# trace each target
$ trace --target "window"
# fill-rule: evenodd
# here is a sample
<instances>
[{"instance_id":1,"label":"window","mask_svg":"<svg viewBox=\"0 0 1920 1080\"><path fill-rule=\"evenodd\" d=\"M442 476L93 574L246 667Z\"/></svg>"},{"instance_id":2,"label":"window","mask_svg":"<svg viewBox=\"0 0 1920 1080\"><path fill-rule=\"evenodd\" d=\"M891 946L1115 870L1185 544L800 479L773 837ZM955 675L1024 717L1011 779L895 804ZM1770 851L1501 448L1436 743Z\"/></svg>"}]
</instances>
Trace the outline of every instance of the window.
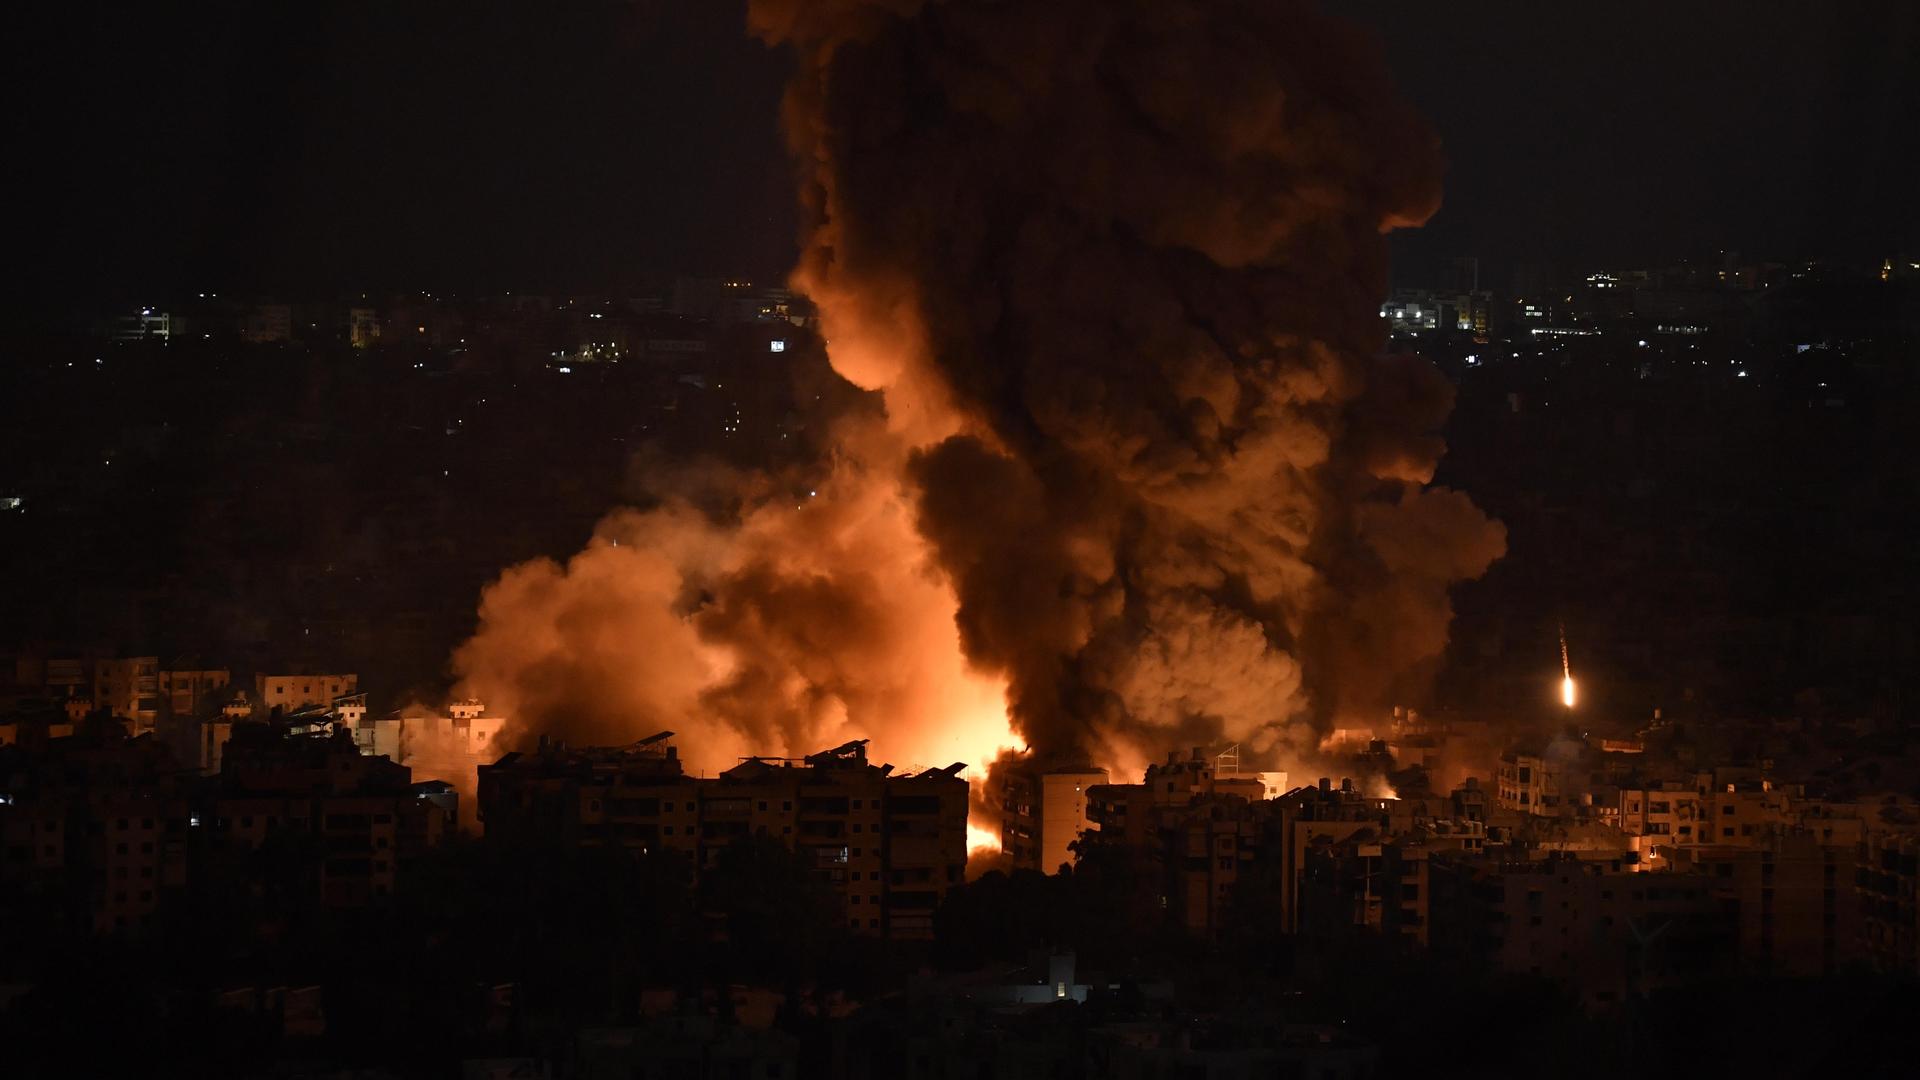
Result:
<instances>
[{"instance_id":1,"label":"window","mask_svg":"<svg viewBox=\"0 0 1920 1080\"><path fill-rule=\"evenodd\" d=\"M757 804L758 811L763 812L768 811L768 802L764 800L760 800Z\"/></svg>"}]
</instances>

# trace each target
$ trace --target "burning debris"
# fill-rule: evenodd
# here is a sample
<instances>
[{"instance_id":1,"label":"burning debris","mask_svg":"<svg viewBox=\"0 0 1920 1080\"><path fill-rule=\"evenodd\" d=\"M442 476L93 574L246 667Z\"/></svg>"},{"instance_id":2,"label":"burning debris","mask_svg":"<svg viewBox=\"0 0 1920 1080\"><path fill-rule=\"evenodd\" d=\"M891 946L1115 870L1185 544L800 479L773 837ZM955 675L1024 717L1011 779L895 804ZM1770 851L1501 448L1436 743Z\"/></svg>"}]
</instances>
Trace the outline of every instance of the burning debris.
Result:
<instances>
[{"instance_id":1,"label":"burning debris","mask_svg":"<svg viewBox=\"0 0 1920 1080\"><path fill-rule=\"evenodd\" d=\"M797 508L771 480L739 476L721 515L673 497L651 512L618 511L565 567L541 560L508 570L484 596L479 633L455 657L464 686L540 730L611 743L663 725L685 732L688 752L722 760L867 736L892 759L989 761L1004 747L1047 766L1091 763L1130 775L1171 747L1236 742L1258 766L1313 756L1324 732L1416 695L1446 643L1451 584L1477 575L1504 551L1504 532L1461 494L1430 486L1452 389L1423 361L1380 355L1386 230L1421 222L1437 208L1441 165L1434 136L1392 94L1380 59L1357 30L1302 3L1075 0L1044 4L852 0L754 0L754 30L798 55L784 114L811 226L794 282L817 302L833 368L884 401L884 413L842 416L819 495Z\"/></svg>"}]
</instances>

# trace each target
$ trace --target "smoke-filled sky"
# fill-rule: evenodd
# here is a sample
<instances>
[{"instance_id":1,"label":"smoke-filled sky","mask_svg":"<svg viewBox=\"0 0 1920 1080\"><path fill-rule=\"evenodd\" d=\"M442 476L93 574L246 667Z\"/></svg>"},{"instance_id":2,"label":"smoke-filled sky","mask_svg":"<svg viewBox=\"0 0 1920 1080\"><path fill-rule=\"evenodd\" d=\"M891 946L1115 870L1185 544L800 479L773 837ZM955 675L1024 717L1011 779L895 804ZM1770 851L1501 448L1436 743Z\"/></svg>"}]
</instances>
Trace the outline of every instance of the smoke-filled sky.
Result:
<instances>
[{"instance_id":1,"label":"smoke-filled sky","mask_svg":"<svg viewBox=\"0 0 1920 1080\"><path fill-rule=\"evenodd\" d=\"M139 292L380 286L601 288L659 269L777 272L794 254L795 217L775 113L786 61L745 34L740 0L639 0L577 4L435 0L406 3L124 5L78 0L22 7L8 36L23 261L45 296L113 287ZM1725 247L1766 254L1879 252L1916 245L1917 17L1905 0L1856 0L1835 4L1717 0L1443 5L1392 0L1335 0L1381 35L1399 88L1441 131L1449 163L1448 205L1424 232L1396 242L1409 264L1463 254L1510 260L1647 259Z\"/></svg>"},{"instance_id":2,"label":"smoke-filled sky","mask_svg":"<svg viewBox=\"0 0 1920 1080\"><path fill-rule=\"evenodd\" d=\"M1297 766L1334 727L1361 726L1422 695L1447 641L1450 586L1478 575L1505 550L1505 534L1462 494L1431 486L1453 390L1424 360L1381 355L1387 233L1422 223L1440 204L1438 137L1394 91L1375 41L1304 0L1069 0L1033 5L974 0L754 0L752 28L796 57L782 112L806 234L793 282L817 303L828 362L873 398L828 420L830 441L802 500L788 478L703 471L699 492L660 490L657 508L609 517L590 547L564 565L542 560L508 570L483 598L479 632L454 658L462 686L531 730L602 743L691 728L690 746L794 754L861 735L885 757L979 763L1004 746L1024 746L1044 765L1096 764L1130 773L1172 747L1235 743L1262 765Z\"/></svg>"}]
</instances>

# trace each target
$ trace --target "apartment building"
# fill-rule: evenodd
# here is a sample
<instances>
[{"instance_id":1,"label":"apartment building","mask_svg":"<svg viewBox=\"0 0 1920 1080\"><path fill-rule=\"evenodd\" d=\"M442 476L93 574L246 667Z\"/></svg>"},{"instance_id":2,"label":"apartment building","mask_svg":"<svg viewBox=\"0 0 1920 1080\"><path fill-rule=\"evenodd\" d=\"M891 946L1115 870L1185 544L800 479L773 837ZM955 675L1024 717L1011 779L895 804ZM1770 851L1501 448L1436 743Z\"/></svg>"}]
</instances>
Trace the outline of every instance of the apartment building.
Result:
<instances>
[{"instance_id":1,"label":"apartment building","mask_svg":"<svg viewBox=\"0 0 1920 1080\"><path fill-rule=\"evenodd\" d=\"M255 697L261 708L269 710L276 708L288 711L308 706L332 706L335 699L354 694L358 691L358 674L282 674L256 673L255 678Z\"/></svg>"},{"instance_id":2,"label":"apartment building","mask_svg":"<svg viewBox=\"0 0 1920 1080\"><path fill-rule=\"evenodd\" d=\"M550 742L531 753L511 753L479 769L479 812L489 841L559 843L572 846L618 845L644 851L662 849L681 852L699 874L731 843L753 835L775 837L804 856L814 874L838 896L850 930L899 939L931 937L933 913L949 890L964 880L968 783L959 777L961 763L904 776L867 762L865 739L799 759L749 758L711 779L686 776L667 732L625 747L574 750Z\"/></svg>"}]
</instances>

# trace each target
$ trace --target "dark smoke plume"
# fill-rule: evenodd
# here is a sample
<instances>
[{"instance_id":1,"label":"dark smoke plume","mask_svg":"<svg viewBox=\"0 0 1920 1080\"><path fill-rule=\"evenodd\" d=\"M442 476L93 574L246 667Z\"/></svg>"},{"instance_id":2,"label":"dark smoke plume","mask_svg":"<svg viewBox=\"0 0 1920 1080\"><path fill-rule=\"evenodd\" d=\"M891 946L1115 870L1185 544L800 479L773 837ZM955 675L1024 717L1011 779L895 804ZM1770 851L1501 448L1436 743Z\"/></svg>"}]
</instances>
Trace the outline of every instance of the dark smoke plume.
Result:
<instances>
[{"instance_id":1,"label":"dark smoke plume","mask_svg":"<svg viewBox=\"0 0 1920 1080\"><path fill-rule=\"evenodd\" d=\"M881 759L983 765L1008 746L1046 762L1088 761L1128 774L1170 747L1239 741L1249 760L1284 768L1314 756L1325 731L1372 722L1395 700L1415 700L1447 637L1450 584L1479 574L1502 553L1505 535L1462 495L1430 486L1451 388L1425 363L1380 355L1385 230L1423 221L1437 205L1440 162L1432 134L1393 97L1379 58L1355 30L1298 2L1169 0L754 0L752 26L799 60L784 112L811 227L794 281L817 302L833 369L884 402L839 416L827 462L801 486L819 494L796 507L792 478L708 472L703 492L661 492L655 510L617 512L569 564L538 561L508 570L483 598L480 629L455 657L463 691L517 719L517 731L612 743L673 727L696 766L723 767L738 753L804 753L866 736Z\"/></svg>"},{"instance_id":2,"label":"dark smoke plume","mask_svg":"<svg viewBox=\"0 0 1920 1080\"><path fill-rule=\"evenodd\" d=\"M795 281L819 302L834 366L855 383L884 391L893 429L911 449L905 471L919 530L956 591L961 642L972 663L1005 676L1014 725L1038 758L1132 765L1169 747L1227 739L1280 759L1310 753L1330 726L1372 718L1428 672L1446 642L1450 584L1479 574L1504 551L1504 532L1460 494L1427 486L1443 447L1435 433L1451 406L1451 388L1425 363L1383 356L1384 232L1424 221L1438 205L1441 164L1435 137L1393 94L1379 55L1357 30L1302 3L1265 0L1069 0L1034 2L753 0L753 27L799 55L784 114L813 226Z\"/></svg>"}]
</instances>

